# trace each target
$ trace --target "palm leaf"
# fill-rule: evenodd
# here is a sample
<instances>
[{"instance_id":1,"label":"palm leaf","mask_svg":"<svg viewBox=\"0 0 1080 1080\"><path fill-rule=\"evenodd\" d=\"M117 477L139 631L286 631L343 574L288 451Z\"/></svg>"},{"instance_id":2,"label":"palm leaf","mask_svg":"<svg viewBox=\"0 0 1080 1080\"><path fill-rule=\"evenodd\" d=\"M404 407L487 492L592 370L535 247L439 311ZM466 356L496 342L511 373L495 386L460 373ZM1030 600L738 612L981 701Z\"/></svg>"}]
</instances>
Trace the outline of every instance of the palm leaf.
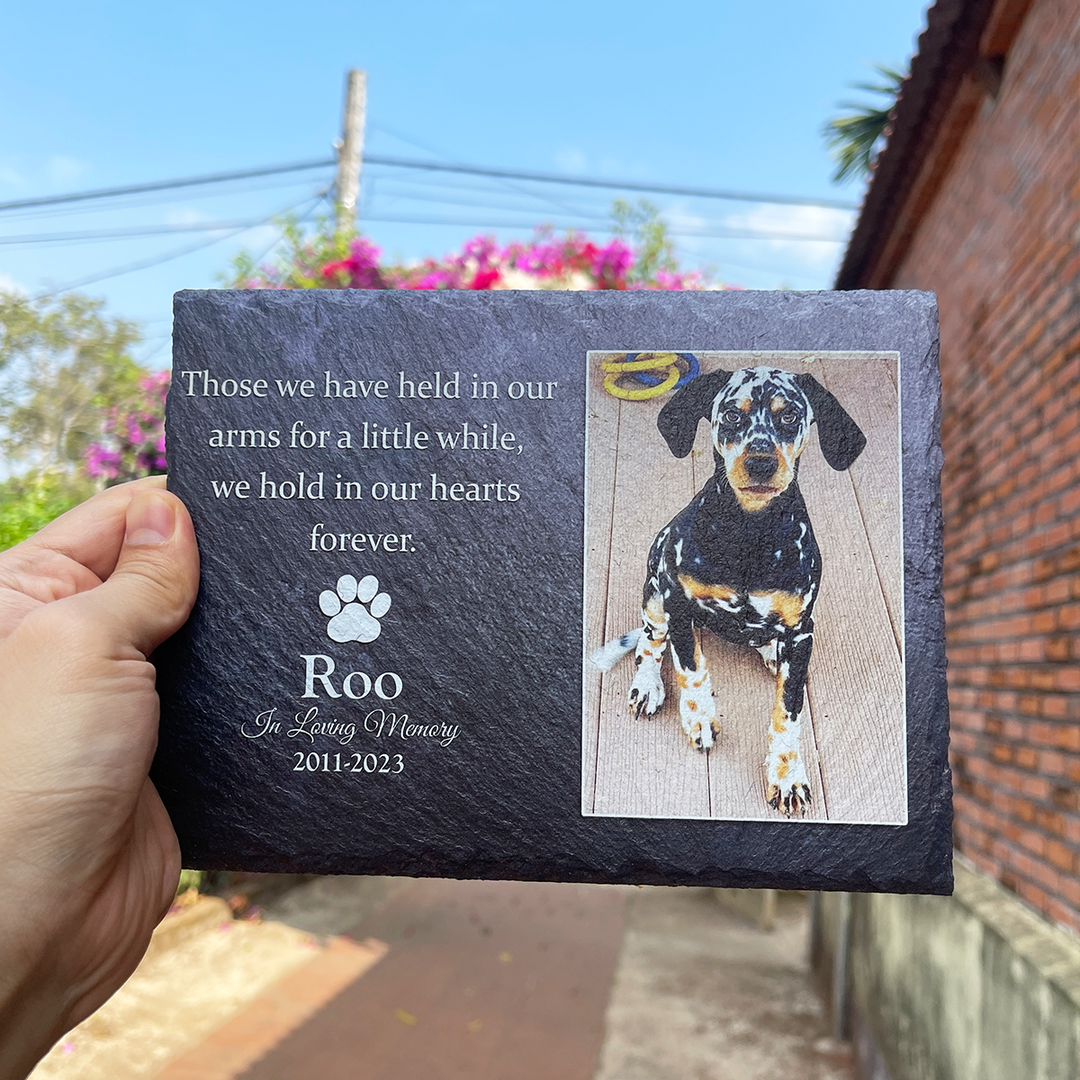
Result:
<instances>
[{"instance_id":1,"label":"palm leaf","mask_svg":"<svg viewBox=\"0 0 1080 1080\"><path fill-rule=\"evenodd\" d=\"M862 102L841 102L838 107L850 111L828 121L821 130L837 167L831 179L837 183L869 175L881 146L886 128L906 74L884 65L875 65L876 70L883 80L880 84L870 83L852 84L852 88L886 96L888 102L878 107Z\"/></svg>"}]
</instances>

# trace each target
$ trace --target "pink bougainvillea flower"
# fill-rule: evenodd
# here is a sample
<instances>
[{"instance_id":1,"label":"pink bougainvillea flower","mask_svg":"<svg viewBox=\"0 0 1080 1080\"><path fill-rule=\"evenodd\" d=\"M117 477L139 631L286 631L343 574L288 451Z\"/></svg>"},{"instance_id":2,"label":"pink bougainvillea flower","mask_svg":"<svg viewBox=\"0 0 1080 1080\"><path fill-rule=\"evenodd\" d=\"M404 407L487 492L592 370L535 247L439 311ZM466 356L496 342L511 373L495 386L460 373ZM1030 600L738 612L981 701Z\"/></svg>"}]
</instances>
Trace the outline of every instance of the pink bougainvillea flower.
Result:
<instances>
[{"instance_id":1,"label":"pink bougainvillea flower","mask_svg":"<svg viewBox=\"0 0 1080 1080\"><path fill-rule=\"evenodd\" d=\"M497 287L678 290L710 288L701 273L661 270L646 275L631 244L617 237L600 244L581 233L569 232L558 237L550 227L538 228L530 239L509 241L504 247L492 236L478 235L465 242L458 251L411 265L381 266L382 250L367 237L355 236L344 249L331 232L294 245L287 259L261 266L233 284L248 288L278 289L291 288L436 290L449 289L489 290ZM110 410L103 417L100 436L84 452L84 471L94 479L113 483L166 469L163 414L171 374L162 371L147 373L140 383L142 399Z\"/></svg>"},{"instance_id":2,"label":"pink bougainvillea flower","mask_svg":"<svg viewBox=\"0 0 1080 1080\"><path fill-rule=\"evenodd\" d=\"M121 461L121 454L95 443L86 448L84 459L86 469L90 477L104 479L114 479L118 474Z\"/></svg>"},{"instance_id":3,"label":"pink bougainvillea flower","mask_svg":"<svg viewBox=\"0 0 1080 1080\"><path fill-rule=\"evenodd\" d=\"M478 236L466 242L462 249L464 257L475 259L480 265L484 265L500 254L497 243L493 237Z\"/></svg>"},{"instance_id":4,"label":"pink bougainvillea flower","mask_svg":"<svg viewBox=\"0 0 1080 1080\"><path fill-rule=\"evenodd\" d=\"M102 422L101 437L87 445L83 455L83 467L87 476L107 483L125 481L149 474L162 473L166 467L163 418L166 394L170 383L170 372L162 371L146 374L140 381L141 398L122 406L116 406L106 412Z\"/></svg>"},{"instance_id":5,"label":"pink bougainvillea flower","mask_svg":"<svg viewBox=\"0 0 1080 1080\"><path fill-rule=\"evenodd\" d=\"M497 269L492 268L478 271L469 287L471 290L490 290L501 280L501 274Z\"/></svg>"}]
</instances>

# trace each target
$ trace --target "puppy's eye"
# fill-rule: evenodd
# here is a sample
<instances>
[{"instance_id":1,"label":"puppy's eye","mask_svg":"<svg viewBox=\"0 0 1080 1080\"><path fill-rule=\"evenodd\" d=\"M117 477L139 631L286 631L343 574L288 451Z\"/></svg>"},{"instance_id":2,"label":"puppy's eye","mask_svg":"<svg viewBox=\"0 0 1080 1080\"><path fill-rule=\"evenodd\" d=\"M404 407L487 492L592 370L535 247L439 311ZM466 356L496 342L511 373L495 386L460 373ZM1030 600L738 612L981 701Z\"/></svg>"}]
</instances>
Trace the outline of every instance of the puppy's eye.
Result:
<instances>
[{"instance_id":1,"label":"puppy's eye","mask_svg":"<svg viewBox=\"0 0 1080 1080\"><path fill-rule=\"evenodd\" d=\"M722 413L720 418L723 423L730 425L735 425L740 423L744 418L744 414L736 409L732 408L726 410Z\"/></svg>"},{"instance_id":2,"label":"puppy's eye","mask_svg":"<svg viewBox=\"0 0 1080 1080\"><path fill-rule=\"evenodd\" d=\"M787 426L791 426L797 423L799 419L798 414L791 411L783 413L780 417L780 424Z\"/></svg>"}]
</instances>

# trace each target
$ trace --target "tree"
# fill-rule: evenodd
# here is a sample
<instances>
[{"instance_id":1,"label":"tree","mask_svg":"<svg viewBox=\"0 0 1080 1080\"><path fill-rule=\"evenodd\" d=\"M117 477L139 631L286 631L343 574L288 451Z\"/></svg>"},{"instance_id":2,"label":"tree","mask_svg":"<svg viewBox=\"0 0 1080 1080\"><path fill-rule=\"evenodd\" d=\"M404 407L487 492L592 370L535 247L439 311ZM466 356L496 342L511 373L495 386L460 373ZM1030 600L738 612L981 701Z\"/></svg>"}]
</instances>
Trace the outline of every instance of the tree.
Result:
<instances>
[{"instance_id":1,"label":"tree","mask_svg":"<svg viewBox=\"0 0 1080 1080\"><path fill-rule=\"evenodd\" d=\"M171 379L169 371L143 372L138 385L138 393L105 410L101 427L101 437L88 445L83 454L86 473L93 478L103 480L109 485L166 472L164 417L166 398Z\"/></svg>"},{"instance_id":2,"label":"tree","mask_svg":"<svg viewBox=\"0 0 1080 1080\"><path fill-rule=\"evenodd\" d=\"M18 293L0 292L0 511L0 549L14 545L91 494L99 484L85 468L84 456L107 429L111 410L124 410L138 398L140 377L144 374L129 354L140 335L134 323L103 315L103 302L77 294L35 300Z\"/></svg>"},{"instance_id":3,"label":"tree","mask_svg":"<svg viewBox=\"0 0 1080 1080\"><path fill-rule=\"evenodd\" d=\"M77 294L39 300L12 293L0 293L0 442L10 473L37 477L49 472L74 477L89 444L101 434L106 410L137 398L142 371L130 355L130 348L141 339L135 323L106 317L102 311L105 302Z\"/></svg>"},{"instance_id":4,"label":"tree","mask_svg":"<svg viewBox=\"0 0 1080 1080\"><path fill-rule=\"evenodd\" d=\"M883 80L880 84L866 83L851 84L852 89L868 91L885 97L885 102L878 107L861 102L843 102L837 107L853 111L829 120L821 130L837 167L831 179L838 183L869 176L884 142L887 125L907 74L883 65L874 65L875 69Z\"/></svg>"},{"instance_id":5,"label":"tree","mask_svg":"<svg viewBox=\"0 0 1080 1080\"><path fill-rule=\"evenodd\" d=\"M639 199L635 204L619 198L612 205L612 217L616 236L630 238L635 244L636 257L628 275L629 281L646 283L656 280L658 275L675 275L678 271L674 248L666 224L660 216L658 208L646 199Z\"/></svg>"}]
</instances>

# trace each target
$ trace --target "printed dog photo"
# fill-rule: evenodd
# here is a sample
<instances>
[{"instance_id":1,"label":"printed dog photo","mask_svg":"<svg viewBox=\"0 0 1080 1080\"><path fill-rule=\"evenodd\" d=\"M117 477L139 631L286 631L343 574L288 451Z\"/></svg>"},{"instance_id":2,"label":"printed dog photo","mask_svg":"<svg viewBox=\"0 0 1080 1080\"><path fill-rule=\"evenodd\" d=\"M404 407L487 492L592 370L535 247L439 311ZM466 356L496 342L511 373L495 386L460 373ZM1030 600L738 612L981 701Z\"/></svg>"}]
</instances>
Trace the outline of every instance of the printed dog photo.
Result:
<instances>
[{"instance_id":1,"label":"printed dog photo","mask_svg":"<svg viewBox=\"0 0 1080 1080\"><path fill-rule=\"evenodd\" d=\"M718 353L590 353L588 445L583 811L587 815L904 823L906 819L899 408L895 353Z\"/></svg>"}]
</instances>

